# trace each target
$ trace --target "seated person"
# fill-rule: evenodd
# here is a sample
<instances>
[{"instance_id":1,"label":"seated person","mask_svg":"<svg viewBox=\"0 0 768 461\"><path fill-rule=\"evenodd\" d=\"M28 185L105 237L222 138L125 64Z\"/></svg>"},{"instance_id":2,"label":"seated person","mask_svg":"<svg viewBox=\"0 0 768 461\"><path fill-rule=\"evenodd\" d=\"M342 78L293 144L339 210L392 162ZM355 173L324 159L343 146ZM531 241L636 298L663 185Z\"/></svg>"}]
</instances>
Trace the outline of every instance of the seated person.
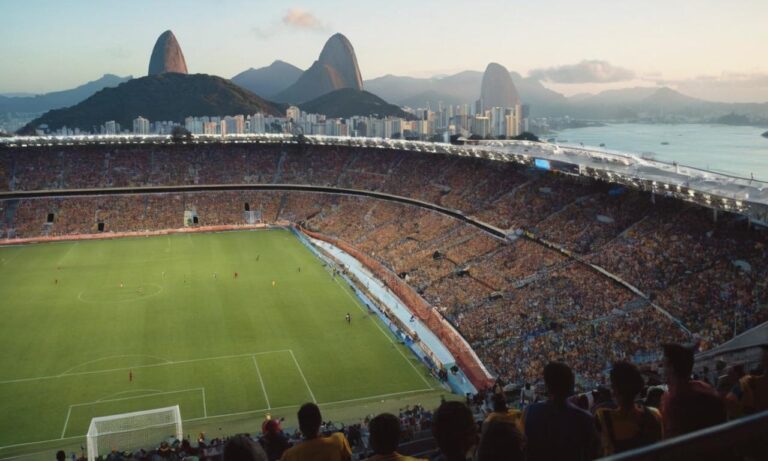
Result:
<instances>
[{"instance_id":1,"label":"seated person","mask_svg":"<svg viewBox=\"0 0 768 461\"><path fill-rule=\"evenodd\" d=\"M313 403L306 403L298 410L298 419L299 427L303 436L303 441L284 452L281 458L282 461L351 461L351 448L344 434L336 432L327 437L320 437L320 427L322 423L322 418L319 407Z\"/></svg>"}]
</instances>

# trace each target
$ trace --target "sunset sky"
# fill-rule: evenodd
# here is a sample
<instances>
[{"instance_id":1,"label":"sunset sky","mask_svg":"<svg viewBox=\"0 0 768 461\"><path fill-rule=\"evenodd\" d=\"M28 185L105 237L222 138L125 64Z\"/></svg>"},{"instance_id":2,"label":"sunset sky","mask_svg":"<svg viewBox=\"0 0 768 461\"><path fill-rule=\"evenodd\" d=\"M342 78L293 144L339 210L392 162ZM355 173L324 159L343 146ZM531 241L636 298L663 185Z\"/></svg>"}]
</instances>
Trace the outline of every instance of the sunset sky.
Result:
<instances>
[{"instance_id":1,"label":"sunset sky","mask_svg":"<svg viewBox=\"0 0 768 461\"><path fill-rule=\"evenodd\" d=\"M690 95L718 101L768 102L768 66L763 59L768 41L768 0L625 0L545 1L493 0L392 0L385 2L350 0L266 1L262 0L111 1L59 1L29 0L22 2L1 1L0 54L0 93L25 92L37 93L70 88L107 74L144 76L155 39L166 29L173 30L183 50L190 72L214 74L229 78L250 67L266 66L278 58L306 69L318 55L326 39L336 31L345 34L354 46L364 80L390 74L423 77L449 74L464 70L483 70L488 62L496 61L517 72L539 78L547 86L567 95L633 86L668 85Z\"/></svg>"}]
</instances>

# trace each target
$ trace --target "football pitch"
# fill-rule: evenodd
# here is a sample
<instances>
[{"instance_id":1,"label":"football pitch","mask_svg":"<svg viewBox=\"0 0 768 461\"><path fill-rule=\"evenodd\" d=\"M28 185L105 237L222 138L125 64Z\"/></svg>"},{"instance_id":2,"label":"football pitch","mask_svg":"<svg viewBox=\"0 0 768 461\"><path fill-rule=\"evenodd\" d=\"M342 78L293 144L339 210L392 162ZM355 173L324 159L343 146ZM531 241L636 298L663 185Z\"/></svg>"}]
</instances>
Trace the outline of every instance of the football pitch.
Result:
<instances>
[{"instance_id":1,"label":"football pitch","mask_svg":"<svg viewBox=\"0 0 768 461\"><path fill-rule=\"evenodd\" d=\"M0 415L0 456L66 441L79 444L92 417L178 405L186 426L223 425L231 418L252 418L251 432L256 432L265 413L293 415L298 405L312 400L324 406L351 406L443 391L423 367L359 301L342 279L336 277L288 230L173 235L109 240L51 243L0 248ZM344 318L348 311L353 319L348 324Z\"/></svg>"}]
</instances>

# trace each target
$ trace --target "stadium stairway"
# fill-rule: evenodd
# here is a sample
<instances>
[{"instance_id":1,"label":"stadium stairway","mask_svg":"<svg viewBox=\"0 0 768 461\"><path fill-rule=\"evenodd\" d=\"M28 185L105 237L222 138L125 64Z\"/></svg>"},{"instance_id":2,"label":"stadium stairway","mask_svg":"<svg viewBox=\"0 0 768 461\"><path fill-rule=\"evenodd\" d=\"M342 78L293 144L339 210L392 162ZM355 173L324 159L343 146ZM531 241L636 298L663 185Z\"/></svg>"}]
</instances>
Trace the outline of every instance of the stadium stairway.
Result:
<instances>
[{"instance_id":1,"label":"stadium stairway","mask_svg":"<svg viewBox=\"0 0 768 461\"><path fill-rule=\"evenodd\" d=\"M5 236L9 238L13 236L14 230L14 219L15 213L18 208L19 204L19 200L9 200L5 202L5 209L0 222L0 236Z\"/></svg>"}]
</instances>

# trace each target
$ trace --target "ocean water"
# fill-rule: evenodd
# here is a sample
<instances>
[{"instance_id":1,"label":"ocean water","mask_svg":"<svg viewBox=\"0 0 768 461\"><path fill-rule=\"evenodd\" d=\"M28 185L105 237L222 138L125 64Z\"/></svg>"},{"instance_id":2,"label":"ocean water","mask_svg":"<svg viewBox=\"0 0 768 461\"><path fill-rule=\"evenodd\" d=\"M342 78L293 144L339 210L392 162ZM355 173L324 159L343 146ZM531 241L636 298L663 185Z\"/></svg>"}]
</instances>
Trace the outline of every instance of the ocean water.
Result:
<instances>
[{"instance_id":1,"label":"ocean water","mask_svg":"<svg viewBox=\"0 0 768 461\"><path fill-rule=\"evenodd\" d=\"M656 160L672 162L748 178L753 174L755 179L768 181L768 138L760 136L767 128L739 126L696 124L628 124L609 124L605 126L570 129L562 130L546 138L554 137L561 144L590 146L601 149L600 144L606 144L602 149L615 150L640 155L644 153L653 153Z\"/></svg>"}]
</instances>

